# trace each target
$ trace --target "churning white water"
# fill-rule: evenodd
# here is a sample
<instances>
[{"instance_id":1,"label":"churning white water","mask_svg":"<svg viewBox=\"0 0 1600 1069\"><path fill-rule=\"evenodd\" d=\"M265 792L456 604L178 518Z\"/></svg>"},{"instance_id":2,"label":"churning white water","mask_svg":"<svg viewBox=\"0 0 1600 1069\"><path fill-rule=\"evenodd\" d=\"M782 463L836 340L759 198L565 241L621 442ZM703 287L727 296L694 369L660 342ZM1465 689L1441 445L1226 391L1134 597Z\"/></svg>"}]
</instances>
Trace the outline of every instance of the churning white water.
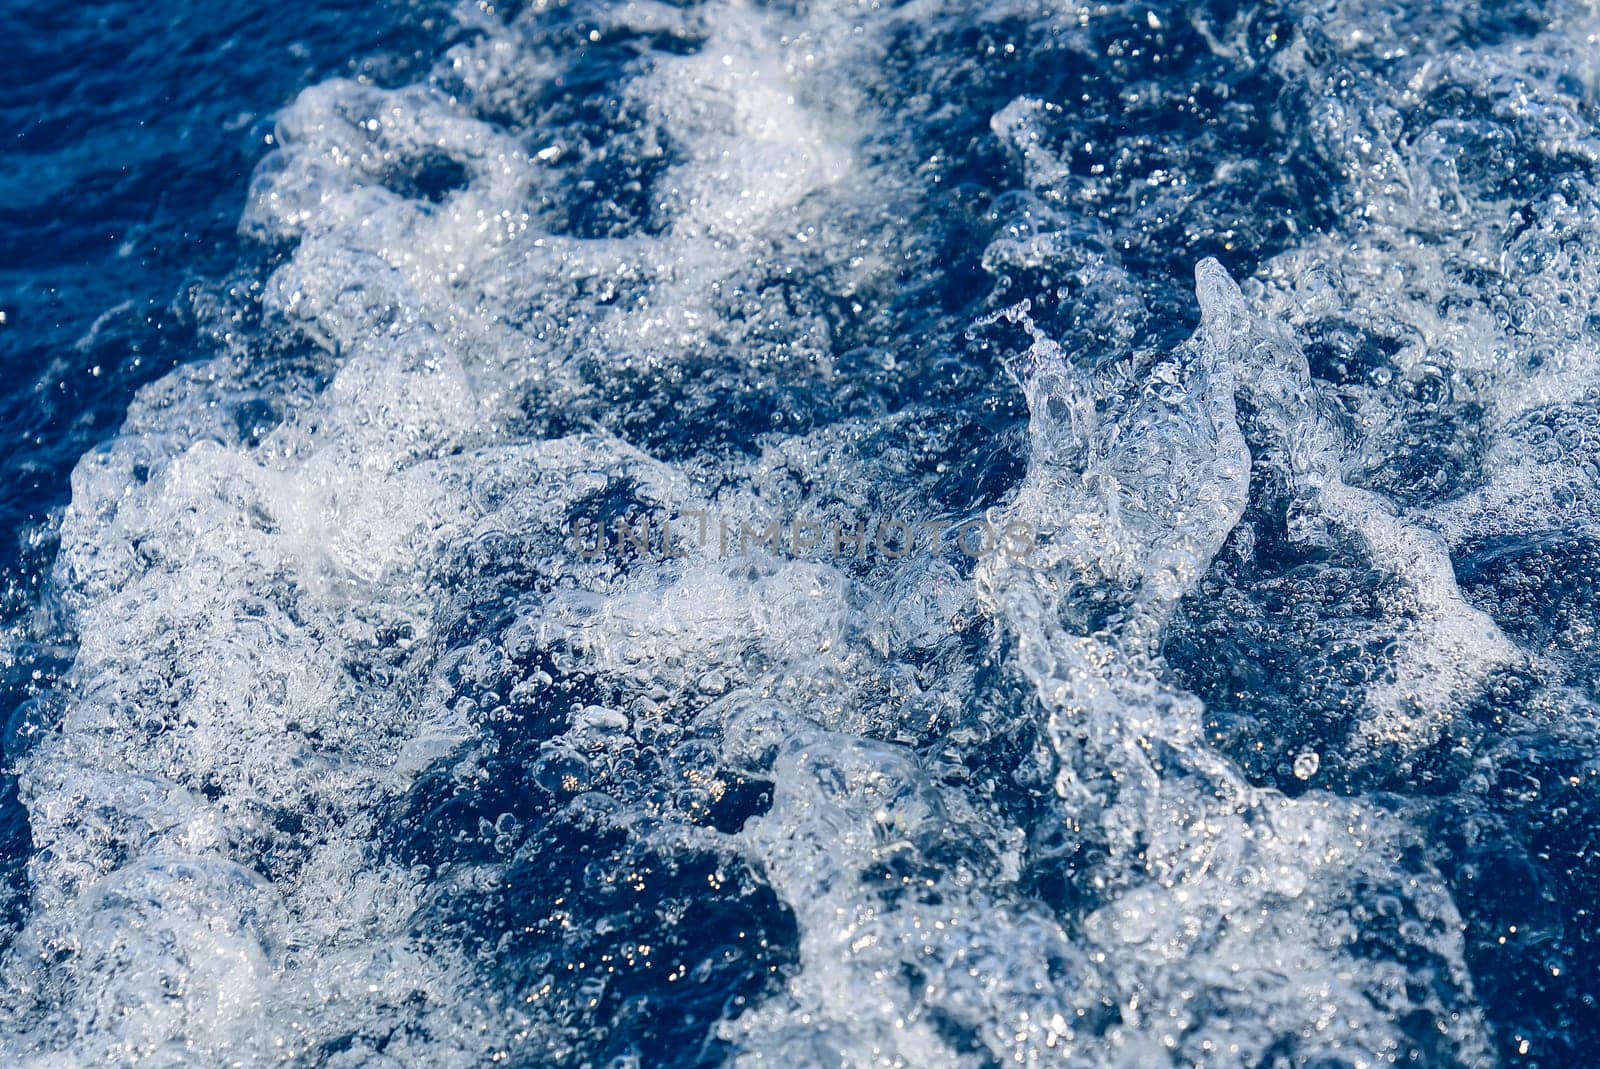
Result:
<instances>
[{"instance_id":1,"label":"churning white water","mask_svg":"<svg viewBox=\"0 0 1600 1069\"><path fill-rule=\"evenodd\" d=\"M1462 905L1405 783L1427 753L1461 766L1440 790L1469 809L1522 727L1464 728L1492 697L1592 755L1594 622L1553 613L1542 589L1464 588L1463 559L1593 527L1600 500L1600 217L1596 18L1578 2L1492 17L1473 4L1311 0L1271 6L918 2L533 5L511 17L465 5L427 78L398 87L335 79L285 107L240 226L279 255L269 273L219 282L199 301L211 351L140 393L117 437L77 466L52 589L79 647L69 681L13 730L33 842L30 909L0 968L0 1049L9 1065L1478 1066L1509 1046L1475 981ZM1030 554L815 552L687 539L681 555L581 552L574 522L689 513L849 527L881 517L1032 532ZM1206 656L1272 638L1295 658Z\"/></svg>"}]
</instances>

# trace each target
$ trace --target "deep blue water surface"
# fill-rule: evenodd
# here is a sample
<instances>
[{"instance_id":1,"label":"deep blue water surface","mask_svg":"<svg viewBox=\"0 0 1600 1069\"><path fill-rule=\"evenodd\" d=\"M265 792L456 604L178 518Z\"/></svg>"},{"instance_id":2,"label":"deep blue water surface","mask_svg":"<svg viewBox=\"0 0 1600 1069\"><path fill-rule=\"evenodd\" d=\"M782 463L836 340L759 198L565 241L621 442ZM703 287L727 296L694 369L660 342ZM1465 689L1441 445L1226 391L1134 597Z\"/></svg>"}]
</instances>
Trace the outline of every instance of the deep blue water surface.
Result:
<instances>
[{"instance_id":1,"label":"deep blue water surface","mask_svg":"<svg viewBox=\"0 0 1600 1069\"><path fill-rule=\"evenodd\" d=\"M1587 1066L1600 1046L1600 749L1600 21L1584 2L871 3L34 5L5 1L10 56L0 90L0 694L6 764L0 790L0 1061L7 1065L1047 1066ZM1027 531L1031 555L968 554L952 539L908 555L697 547L682 557L579 552L570 529L646 515L875 527L886 519Z\"/></svg>"}]
</instances>

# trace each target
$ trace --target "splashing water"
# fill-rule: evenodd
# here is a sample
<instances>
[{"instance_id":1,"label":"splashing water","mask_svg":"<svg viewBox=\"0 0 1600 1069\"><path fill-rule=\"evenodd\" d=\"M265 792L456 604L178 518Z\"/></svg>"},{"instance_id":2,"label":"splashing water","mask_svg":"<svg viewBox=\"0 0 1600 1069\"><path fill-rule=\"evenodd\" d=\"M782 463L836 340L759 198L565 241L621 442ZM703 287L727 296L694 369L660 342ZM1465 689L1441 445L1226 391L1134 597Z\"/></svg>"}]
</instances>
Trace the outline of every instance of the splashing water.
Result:
<instances>
[{"instance_id":1,"label":"splashing water","mask_svg":"<svg viewBox=\"0 0 1600 1069\"><path fill-rule=\"evenodd\" d=\"M206 354L139 392L116 439L79 461L48 595L77 656L62 684L12 717L7 742L32 834L28 907L0 965L0 1051L15 1065L1462 1066L1575 1063L1600 1040L1592 901L1600 479L1598 18L1589 4L1041 4L905 3L463 6L418 82L323 81L285 107L240 227L275 256L268 277L199 293ZM866 517L1032 531L1028 554L919 554L723 552L713 539L671 557L585 554L571 526L656 512L858 524Z\"/></svg>"}]
</instances>

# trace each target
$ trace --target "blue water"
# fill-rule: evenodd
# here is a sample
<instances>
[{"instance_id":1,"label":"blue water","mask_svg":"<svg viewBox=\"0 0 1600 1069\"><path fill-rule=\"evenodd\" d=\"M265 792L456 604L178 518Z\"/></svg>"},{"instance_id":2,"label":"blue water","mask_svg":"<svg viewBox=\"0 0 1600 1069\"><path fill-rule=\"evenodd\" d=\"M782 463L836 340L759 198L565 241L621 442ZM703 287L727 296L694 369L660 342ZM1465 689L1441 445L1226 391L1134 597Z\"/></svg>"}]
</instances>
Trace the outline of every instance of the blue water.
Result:
<instances>
[{"instance_id":1,"label":"blue water","mask_svg":"<svg viewBox=\"0 0 1600 1069\"><path fill-rule=\"evenodd\" d=\"M71 660L71 634L36 617L55 548L53 523L70 497L69 476L79 457L114 435L136 390L179 365L206 356L191 305L192 288L219 285L235 270L259 270L269 254L239 242L236 227L252 168L266 155L273 111L302 87L337 74L400 78L434 37L424 27L429 10L405 5L322 5L287 14L279 4L234 5L224 13L201 6L108 3L55 8L10 3L0 9L14 36L8 76L0 85L0 119L8 148L0 164L0 355L6 385L0 396L5 445L0 451L0 575L3 618L13 637L0 674L0 702L9 710L47 690ZM8 904L25 890L26 824L9 777L1 788Z\"/></svg>"},{"instance_id":2,"label":"blue water","mask_svg":"<svg viewBox=\"0 0 1600 1069\"><path fill-rule=\"evenodd\" d=\"M17 1065L1135 1066L1589 1065L1600 1041L1595 855L1600 601L1600 22L1585 3L1385 3L628 5L4 5L14 51L0 94L0 529L0 704L8 714L0 805L0 1052ZM859 527L895 520L1028 531L1030 554L974 556L953 539L904 555L693 546L680 556L580 552L572 528L648 516Z\"/></svg>"}]
</instances>

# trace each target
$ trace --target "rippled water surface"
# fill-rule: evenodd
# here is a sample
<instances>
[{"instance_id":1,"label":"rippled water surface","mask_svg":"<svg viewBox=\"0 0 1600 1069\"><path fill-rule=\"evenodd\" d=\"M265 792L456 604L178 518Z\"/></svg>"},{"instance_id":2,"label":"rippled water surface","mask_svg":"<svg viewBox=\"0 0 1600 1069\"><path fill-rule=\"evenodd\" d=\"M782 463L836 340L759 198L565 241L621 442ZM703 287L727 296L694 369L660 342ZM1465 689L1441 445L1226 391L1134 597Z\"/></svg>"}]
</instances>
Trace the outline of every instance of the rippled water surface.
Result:
<instances>
[{"instance_id":1,"label":"rippled water surface","mask_svg":"<svg viewBox=\"0 0 1600 1069\"><path fill-rule=\"evenodd\" d=\"M1600 1045L1600 637L1600 14L1591 3L1333 0L1269 3L581 3L525 5L4 5L17 50L0 101L0 414L5 786L0 793L0 1061L7 1065L757 1067L1590 1065ZM677 516L674 553L583 542L575 530ZM819 542L737 537L773 522L826 532ZM890 553L871 534L891 518L925 540ZM1012 533L976 551L961 532Z\"/></svg>"}]
</instances>

